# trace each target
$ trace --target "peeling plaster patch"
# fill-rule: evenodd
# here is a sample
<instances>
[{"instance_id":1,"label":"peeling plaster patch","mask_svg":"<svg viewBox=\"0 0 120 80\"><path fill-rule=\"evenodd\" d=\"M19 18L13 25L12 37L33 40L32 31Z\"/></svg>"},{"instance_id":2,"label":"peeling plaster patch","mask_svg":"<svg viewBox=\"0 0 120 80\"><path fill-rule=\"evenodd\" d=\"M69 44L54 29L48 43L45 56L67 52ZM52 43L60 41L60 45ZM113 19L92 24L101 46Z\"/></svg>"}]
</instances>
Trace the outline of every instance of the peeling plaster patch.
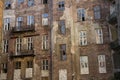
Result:
<instances>
[{"instance_id":1,"label":"peeling plaster patch","mask_svg":"<svg viewBox=\"0 0 120 80\"><path fill-rule=\"evenodd\" d=\"M0 80L4 80L7 79L7 74L5 73L1 73L0 76Z\"/></svg>"},{"instance_id":2,"label":"peeling plaster patch","mask_svg":"<svg viewBox=\"0 0 120 80\"><path fill-rule=\"evenodd\" d=\"M14 80L22 80L21 77L21 69L15 69L14 72Z\"/></svg>"},{"instance_id":3,"label":"peeling plaster patch","mask_svg":"<svg viewBox=\"0 0 120 80\"><path fill-rule=\"evenodd\" d=\"M26 73L25 77L27 78L31 78L32 77L33 69L31 68L26 68Z\"/></svg>"}]
</instances>

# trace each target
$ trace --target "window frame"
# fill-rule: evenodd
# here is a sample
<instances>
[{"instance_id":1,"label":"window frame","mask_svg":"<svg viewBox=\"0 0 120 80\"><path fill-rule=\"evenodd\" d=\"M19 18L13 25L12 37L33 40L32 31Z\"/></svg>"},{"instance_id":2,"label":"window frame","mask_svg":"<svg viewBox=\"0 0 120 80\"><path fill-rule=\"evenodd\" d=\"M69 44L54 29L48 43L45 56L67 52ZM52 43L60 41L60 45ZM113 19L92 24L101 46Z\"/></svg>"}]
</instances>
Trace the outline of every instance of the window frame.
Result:
<instances>
[{"instance_id":1,"label":"window frame","mask_svg":"<svg viewBox=\"0 0 120 80\"><path fill-rule=\"evenodd\" d=\"M77 11L77 20L80 21L86 21L86 9L84 8L78 8Z\"/></svg>"},{"instance_id":2,"label":"window frame","mask_svg":"<svg viewBox=\"0 0 120 80\"><path fill-rule=\"evenodd\" d=\"M58 10L63 11L65 10L65 1L59 1L58 4Z\"/></svg>"},{"instance_id":3,"label":"window frame","mask_svg":"<svg viewBox=\"0 0 120 80\"><path fill-rule=\"evenodd\" d=\"M42 70L49 70L49 63L48 59L43 59L42 62Z\"/></svg>"},{"instance_id":4,"label":"window frame","mask_svg":"<svg viewBox=\"0 0 120 80\"><path fill-rule=\"evenodd\" d=\"M89 74L89 61L88 56L84 55L82 56L80 56L80 74ZM86 62L85 60L86 57ZM84 59L83 60L83 58L84 58Z\"/></svg>"},{"instance_id":5,"label":"window frame","mask_svg":"<svg viewBox=\"0 0 120 80\"><path fill-rule=\"evenodd\" d=\"M16 38L16 53L20 52L22 48L22 38Z\"/></svg>"},{"instance_id":6,"label":"window frame","mask_svg":"<svg viewBox=\"0 0 120 80\"><path fill-rule=\"evenodd\" d=\"M46 33L45 35L42 35L42 50L48 50L49 48L49 37Z\"/></svg>"},{"instance_id":7,"label":"window frame","mask_svg":"<svg viewBox=\"0 0 120 80\"><path fill-rule=\"evenodd\" d=\"M49 21L48 16L49 16L48 13L43 13L42 16L42 26L48 26L49 23L47 22Z\"/></svg>"},{"instance_id":8,"label":"window frame","mask_svg":"<svg viewBox=\"0 0 120 80\"><path fill-rule=\"evenodd\" d=\"M62 61L66 61L67 59L66 46L66 44L60 44L60 60Z\"/></svg>"},{"instance_id":9,"label":"window frame","mask_svg":"<svg viewBox=\"0 0 120 80\"><path fill-rule=\"evenodd\" d=\"M3 51L4 53L8 53L9 41L7 40L3 40Z\"/></svg>"},{"instance_id":10,"label":"window frame","mask_svg":"<svg viewBox=\"0 0 120 80\"><path fill-rule=\"evenodd\" d=\"M102 28L97 28L95 29L96 37L96 44L103 44L103 33Z\"/></svg>"},{"instance_id":11,"label":"window frame","mask_svg":"<svg viewBox=\"0 0 120 80\"><path fill-rule=\"evenodd\" d=\"M28 50L33 50L33 37L29 37L26 39L28 39L27 43L28 42L27 44Z\"/></svg>"},{"instance_id":12,"label":"window frame","mask_svg":"<svg viewBox=\"0 0 120 80\"><path fill-rule=\"evenodd\" d=\"M36 1L32 0L28 0L28 4L27 4L29 7L34 6L34 2Z\"/></svg>"},{"instance_id":13,"label":"window frame","mask_svg":"<svg viewBox=\"0 0 120 80\"><path fill-rule=\"evenodd\" d=\"M87 31L85 30L81 30L79 33L80 37L79 35L79 42L80 46L86 46L88 44L87 39Z\"/></svg>"},{"instance_id":14,"label":"window frame","mask_svg":"<svg viewBox=\"0 0 120 80\"><path fill-rule=\"evenodd\" d=\"M94 15L94 19L96 20L101 19L101 6L99 5L97 5L93 7ZM99 17L98 18L98 16L99 16Z\"/></svg>"},{"instance_id":15,"label":"window frame","mask_svg":"<svg viewBox=\"0 0 120 80\"><path fill-rule=\"evenodd\" d=\"M16 61L15 64L15 69L21 69L21 61Z\"/></svg>"},{"instance_id":16,"label":"window frame","mask_svg":"<svg viewBox=\"0 0 120 80\"><path fill-rule=\"evenodd\" d=\"M102 54L98 55L98 61L99 73L107 73L106 64L106 55Z\"/></svg>"},{"instance_id":17,"label":"window frame","mask_svg":"<svg viewBox=\"0 0 120 80\"><path fill-rule=\"evenodd\" d=\"M60 20L59 23L59 29L61 30L59 30L61 34L64 34L65 36L66 32L65 20ZM64 27L64 31L63 29Z\"/></svg>"},{"instance_id":18,"label":"window frame","mask_svg":"<svg viewBox=\"0 0 120 80\"><path fill-rule=\"evenodd\" d=\"M4 21L4 31L6 31L10 30L10 18L5 18Z\"/></svg>"}]
</instances>

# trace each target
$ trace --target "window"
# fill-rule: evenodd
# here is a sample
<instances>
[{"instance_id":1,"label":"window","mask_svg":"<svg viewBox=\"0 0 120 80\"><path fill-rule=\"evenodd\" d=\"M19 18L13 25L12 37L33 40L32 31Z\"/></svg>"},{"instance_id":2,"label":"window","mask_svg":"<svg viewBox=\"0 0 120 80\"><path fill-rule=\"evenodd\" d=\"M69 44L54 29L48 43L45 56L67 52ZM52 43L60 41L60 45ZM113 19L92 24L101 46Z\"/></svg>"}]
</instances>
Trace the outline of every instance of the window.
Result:
<instances>
[{"instance_id":1,"label":"window","mask_svg":"<svg viewBox=\"0 0 120 80\"><path fill-rule=\"evenodd\" d=\"M23 2L24 4L24 0L18 0L18 5L22 4Z\"/></svg>"},{"instance_id":2,"label":"window","mask_svg":"<svg viewBox=\"0 0 120 80\"><path fill-rule=\"evenodd\" d=\"M67 80L67 69L60 69L59 72L59 80Z\"/></svg>"},{"instance_id":3,"label":"window","mask_svg":"<svg viewBox=\"0 0 120 80\"><path fill-rule=\"evenodd\" d=\"M83 8L79 8L77 11L77 15L78 21L85 21L85 9Z\"/></svg>"},{"instance_id":4,"label":"window","mask_svg":"<svg viewBox=\"0 0 120 80\"><path fill-rule=\"evenodd\" d=\"M87 44L87 38L86 31L80 31L80 46L88 45Z\"/></svg>"},{"instance_id":5,"label":"window","mask_svg":"<svg viewBox=\"0 0 120 80\"><path fill-rule=\"evenodd\" d=\"M89 70L88 61L88 56L80 56L80 68L81 72L80 70L81 74L89 74Z\"/></svg>"},{"instance_id":6,"label":"window","mask_svg":"<svg viewBox=\"0 0 120 80\"><path fill-rule=\"evenodd\" d=\"M7 63L2 63L2 73L7 73Z\"/></svg>"},{"instance_id":7,"label":"window","mask_svg":"<svg viewBox=\"0 0 120 80\"><path fill-rule=\"evenodd\" d=\"M22 43L22 39L21 38L17 38L16 41L16 52L20 52L21 50Z\"/></svg>"},{"instance_id":8,"label":"window","mask_svg":"<svg viewBox=\"0 0 120 80\"><path fill-rule=\"evenodd\" d=\"M3 52L6 53L8 52L8 40L4 40L3 48Z\"/></svg>"},{"instance_id":9,"label":"window","mask_svg":"<svg viewBox=\"0 0 120 80\"><path fill-rule=\"evenodd\" d=\"M28 37L28 50L33 50L33 42L32 37Z\"/></svg>"},{"instance_id":10,"label":"window","mask_svg":"<svg viewBox=\"0 0 120 80\"><path fill-rule=\"evenodd\" d=\"M48 70L48 60L47 59L43 59L42 62L42 70Z\"/></svg>"},{"instance_id":11,"label":"window","mask_svg":"<svg viewBox=\"0 0 120 80\"><path fill-rule=\"evenodd\" d=\"M10 29L10 18L5 18L4 21L4 29L5 31Z\"/></svg>"},{"instance_id":12,"label":"window","mask_svg":"<svg viewBox=\"0 0 120 80\"><path fill-rule=\"evenodd\" d=\"M63 1L59 1L58 5L58 9L62 11L65 10L65 2Z\"/></svg>"},{"instance_id":13,"label":"window","mask_svg":"<svg viewBox=\"0 0 120 80\"><path fill-rule=\"evenodd\" d=\"M66 21L63 20L59 21L60 32L61 34L65 34L66 33L65 22Z\"/></svg>"},{"instance_id":14,"label":"window","mask_svg":"<svg viewBox=\"0 0 120 80\"><path fill-rule=\"evenodd\" d=\"M43 26L47 26L48 24L48 13L44 13L43 15L42 13L42 24Z\"/></svg>"},{"instance_id":15,"label":"window","mask_svg":"<svg viewBox=\"0 0 120 80\"><path fill-rule=\"evenodd\" d=\"M11 9L11 2L10 1L6 1L5 4L5 9Z\"/></svg>"},{"instance_id":16,"label":"window","mask_svg":"<svg viewBox=\"0 0 120 80\"><path fill-rule=\"evenodd\" d=\"M99 44L103 44L103 36L102 29L95 29L96 33L96 43Z\"/></svg>"},{"instance_id":17,"label":"window","mask_svg":"<svg viewBox=\"0 0 120 80\"><path fill-rule=\"evenodd\" d=\"M31 26L34 25L34 16L27 16L27 25Z\"/></svg>"},{"instance_id":18,"label":"window","mask_svg":"<svg viewBox=\"0 0 120 80\"><path fill-rule=\"evenodd\" d=\"M23 24L23 17L18 17L17 20L17 24L18 30Z\"/></svg>"},{"instance_id":19,"label":"window","mask_svg":"<svg viewBox=\"0 0 120 80\"><path fill-rule=\"evenodd\" d=\"M67 59L66 50L66 44L60 44L60 50L61 60L63 60L63 61Z\"/></svg>"},{"instance_id":20,"label":"window","mask_svg":"<svg viewBox=\"0 0 120 80\"><path fill-rule=\"evenodd\" d=\"M19 61L15 62L15 69L21 69L21 63L22 62Z\"/></svg>"},{"instance_id":21,"label":"window","mask_svg":"<svg viewBox=\"0 0 120 80\"><path fill-rule=\"evenodd\" d=\"M28 0L28 6L33 6L34 4L34 0Z\"/></svg>"},{"instance_id":22,"label":"window","mask_svg":"<svg viewBox=\"0 0 120 80\"><path fill-rule=\"evenodd\" d=\"M100 11L100 6L95 6L94 9L94 18L96 19L100 19L101 18Z\"/></svg>"},{"instance_id":23,"label":"window","mask_svg":"<svg viewBox=\"0 0 120 80\"><path fill-rule=\"evenodd\" d=\"M48 0L43 0L43 4L47 4L48 2Z\"/></svg>"},{"instance_id":24,"label":"window","mask_svg":"<svg viewBox=\"0 0 120 80\"><path fill-rule=\"evenodd\" d=\"M98 59L99 69L99 73L106 73L106 64L105 55L98 55Z\"/></svg>"},{"instance_id":25,"label":"window","mask_svg":"<svg viewBox=\"0 0 120 80\"><path fill-rule=\"evenodd\" d=\"M47 50L49 45L48 40L48 35L43 35L42 38L42 48L43 50Z\"/></svg>"},{"instance_id":26,"label":"window","mask_svg":"<svg viewBox=\"0 0 120 80\"><path fill-rule=\"evenodd\" d=\"M27 61L27 68L33 68L33 61Z\"/></svg>"}]
</instances>

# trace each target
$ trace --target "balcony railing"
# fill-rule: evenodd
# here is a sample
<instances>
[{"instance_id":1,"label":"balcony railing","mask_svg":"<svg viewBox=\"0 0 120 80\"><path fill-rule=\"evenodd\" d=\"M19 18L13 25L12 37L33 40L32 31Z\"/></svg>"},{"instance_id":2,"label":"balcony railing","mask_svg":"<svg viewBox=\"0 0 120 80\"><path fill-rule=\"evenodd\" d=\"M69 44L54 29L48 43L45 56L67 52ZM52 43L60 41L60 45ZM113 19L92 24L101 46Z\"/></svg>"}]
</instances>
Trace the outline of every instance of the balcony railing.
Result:
<instances>
[{"instance_id":1,"label":"balcony railing","mask_svg":"<svg viewBox=\"0 0 120 80\"><path fill-rule=\"evenodd\" d=\"M110 45L111 49L116 50L120 50L120 46L118 42L118 40L116 40L110 43Z\"/></svg>"},{"instance_id":2,"label":"balcony railing","mask_svg":"<svg viewBox=\"0 0 120 80\"><path fill-rule=\"evenodd\" d=\"M29 25L31 26L26 26L14 27L12 29L12 33L16 33L23 32L35 31L35 26L33 25Z\"/></svg>"},{"instance_id":3,"label":"balcony railing","mask_svg":"<svg viewBox=\"0 0 120 80\"><path fill-rule=\"evenodd\" d=\"M30 56L34 56L34 50L20 50L20 51L13 53L15 52L11 52L10 54L10 57L21 57Z\"/></svg>"}]
</instances>

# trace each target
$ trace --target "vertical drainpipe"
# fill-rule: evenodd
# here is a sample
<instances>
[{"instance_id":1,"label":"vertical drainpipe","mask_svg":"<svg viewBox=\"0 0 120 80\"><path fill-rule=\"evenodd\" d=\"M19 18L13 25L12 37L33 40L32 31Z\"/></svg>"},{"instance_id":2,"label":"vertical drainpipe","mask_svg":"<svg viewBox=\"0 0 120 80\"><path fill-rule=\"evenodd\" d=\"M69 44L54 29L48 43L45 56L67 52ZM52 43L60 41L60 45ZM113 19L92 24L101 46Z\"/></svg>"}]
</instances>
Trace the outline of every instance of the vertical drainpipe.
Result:
<instances>
[{"instance_id":1,"label":"vertical drainpipe","mask_svg":"<svg viewBox=\"0 0 120 80\"><path fill-rule=\"evenodd\" d=\"M53 74L52 76L53 71L52 66L53 65L52 60L52 53L53 45L52 41L53 35L52 37L53 24L53 1L51 0L49 2L49 16L50 14L49 18L50 28L50 73L49 71L50 75L50 80L53 80Z\"/></svg>"}]
</instances>

